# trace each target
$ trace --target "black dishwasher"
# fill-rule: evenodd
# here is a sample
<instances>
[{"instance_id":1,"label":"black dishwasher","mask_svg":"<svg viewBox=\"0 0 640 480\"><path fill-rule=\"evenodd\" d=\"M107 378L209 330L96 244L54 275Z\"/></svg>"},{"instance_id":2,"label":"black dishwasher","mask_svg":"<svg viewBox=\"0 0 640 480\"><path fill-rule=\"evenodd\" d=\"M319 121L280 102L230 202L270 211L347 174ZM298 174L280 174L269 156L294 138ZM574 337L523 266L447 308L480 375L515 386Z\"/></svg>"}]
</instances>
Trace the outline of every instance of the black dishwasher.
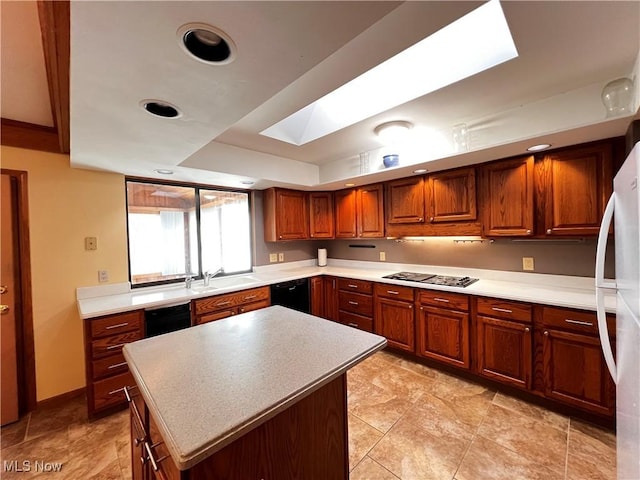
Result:
<instances>
[{"instance_id":1,"label":"black dishwasher","mask_svg":"<svg viewBox=\"0 0 640 480\"><path fill-rule=\"evenodd\" d=\"M279 305L310 314L310 300L309 281L307 277L303 279L293 280L271 285L271 305Z\"/></svg>"},{"instance_id":2,"label":"black dishwasher","mask_svg":"<svg viewBox=\"0 0 640 480\"><path fill-rule=\"evenodd\" d=\"M145 310L145 337L151 337L190 327L191 323L190 303L182 303L184 304L157 307L153 307Z\"/></svg>"}]
</instances>

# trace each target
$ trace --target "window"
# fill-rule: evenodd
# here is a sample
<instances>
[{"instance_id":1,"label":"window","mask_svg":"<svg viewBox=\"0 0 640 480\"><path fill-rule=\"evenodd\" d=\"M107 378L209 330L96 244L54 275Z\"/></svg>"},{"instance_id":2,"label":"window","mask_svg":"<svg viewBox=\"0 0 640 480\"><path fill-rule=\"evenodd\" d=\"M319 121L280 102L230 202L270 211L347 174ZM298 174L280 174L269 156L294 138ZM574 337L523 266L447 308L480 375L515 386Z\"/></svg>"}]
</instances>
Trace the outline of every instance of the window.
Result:
<instances>
[{"instance_id":1,"label":"window","mask_svg":"<svg viewBox=\"0 0 640 480\"><path fill-rule=\"evenodd\" d=\"M193 186L153 183L131 180L126 181L130 281L133 286L139 286L183 280L188 274L201 278L204 272L228 274L251 271L251 241L249 199L248 193Z\"/></svg>"}]
</instances>

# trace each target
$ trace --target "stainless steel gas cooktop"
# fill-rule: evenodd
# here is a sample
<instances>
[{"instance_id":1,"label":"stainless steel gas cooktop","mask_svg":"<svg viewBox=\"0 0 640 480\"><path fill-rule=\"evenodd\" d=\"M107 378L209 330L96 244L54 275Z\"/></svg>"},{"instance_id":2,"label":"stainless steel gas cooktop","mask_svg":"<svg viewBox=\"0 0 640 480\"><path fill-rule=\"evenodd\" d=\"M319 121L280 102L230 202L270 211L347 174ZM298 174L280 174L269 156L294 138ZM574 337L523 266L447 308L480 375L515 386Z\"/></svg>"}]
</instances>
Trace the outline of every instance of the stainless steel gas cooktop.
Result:
<instances>
[{"instance_id":1,"label":"stainless steel gas cooktop","mask_svg":"<svg viewBox=\"0 0 640 480\"><path fill-rule=\"evenodd\" d=\"M382 277L385 278L398 280L418 282L428 284L460 287L464 288L479 280L476 278L465 277L447 276L424 273L408 272L399 272Z\"/></svg>"}]
</instances>

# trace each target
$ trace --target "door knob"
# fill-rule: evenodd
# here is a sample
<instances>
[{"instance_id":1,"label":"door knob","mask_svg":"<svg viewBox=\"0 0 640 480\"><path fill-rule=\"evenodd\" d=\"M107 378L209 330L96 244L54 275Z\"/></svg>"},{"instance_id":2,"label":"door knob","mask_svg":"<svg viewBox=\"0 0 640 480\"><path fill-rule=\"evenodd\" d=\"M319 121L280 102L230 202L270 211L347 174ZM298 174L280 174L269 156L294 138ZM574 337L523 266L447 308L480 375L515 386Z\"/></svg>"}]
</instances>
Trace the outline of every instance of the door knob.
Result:
<instances>
[{"instance_id":1,"label":"door knob","mask_svg":"<svg viewBox=\"0 0 640 480\"><path fill-rule=\"evenodd\" d=\"M1 305L0 306L0 314L4 314L8 312L9 312L10 308L9 305L3 305L5 304Z\"/></svg>"},{"instance_id":2,"label":"door knob","mask_svg":"<svg viewBox=\"0 0 640 480\"><path fill-rule=\"evenodd\" d=\"M3 285L1 286L0 287L0 294L3 294L8 292L8 287L4 285Z\"/></svg>"}]
</instances>

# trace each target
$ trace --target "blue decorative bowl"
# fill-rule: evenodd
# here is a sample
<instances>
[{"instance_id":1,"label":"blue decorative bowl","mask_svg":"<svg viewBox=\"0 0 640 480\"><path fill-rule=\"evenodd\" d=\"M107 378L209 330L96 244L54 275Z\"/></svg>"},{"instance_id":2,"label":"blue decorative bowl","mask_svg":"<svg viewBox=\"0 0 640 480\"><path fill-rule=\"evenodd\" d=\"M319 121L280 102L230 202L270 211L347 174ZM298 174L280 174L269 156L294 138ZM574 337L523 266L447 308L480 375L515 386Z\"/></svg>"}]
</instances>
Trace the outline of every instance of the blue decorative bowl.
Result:
<instances>
[{"instance_id":1,"label":"blue decorative bowl","mask_svg":"<svg viewBox=\"0 0 640 480\"><path fill-rule=\"evenodd\" d=\"M399 155L397 154L391 154L383 156L383 163L386 168L398 166L399 164Z\"/></svg>"}]
</instances>

